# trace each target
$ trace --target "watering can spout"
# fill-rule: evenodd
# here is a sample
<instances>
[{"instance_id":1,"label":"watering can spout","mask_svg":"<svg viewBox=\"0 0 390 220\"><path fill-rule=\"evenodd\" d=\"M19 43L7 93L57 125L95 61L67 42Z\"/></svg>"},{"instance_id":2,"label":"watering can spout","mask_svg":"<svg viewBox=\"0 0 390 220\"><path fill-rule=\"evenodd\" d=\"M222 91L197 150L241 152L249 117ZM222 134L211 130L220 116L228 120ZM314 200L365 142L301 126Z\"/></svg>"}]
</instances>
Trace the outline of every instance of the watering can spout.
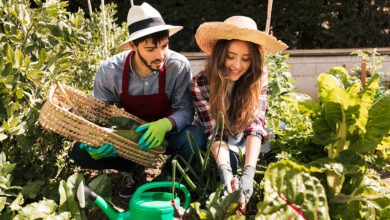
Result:
<instances>
[{"instance_id":1,"label":"watering can spout","mask_svg":"<svg viewBox=\"0 0 390 220\"><path fill-rule=\"evenodd\" d=\"M94 192L82 182L81 182L78 187L77 193L77 197L79 201L81 207L84 208L85 206L86 198L88 198L92 200L109 218L111 220L131 219L130 218L130 212L119 212L113 208L110 204L101 197Z\"/></svg>"}]
</instances>

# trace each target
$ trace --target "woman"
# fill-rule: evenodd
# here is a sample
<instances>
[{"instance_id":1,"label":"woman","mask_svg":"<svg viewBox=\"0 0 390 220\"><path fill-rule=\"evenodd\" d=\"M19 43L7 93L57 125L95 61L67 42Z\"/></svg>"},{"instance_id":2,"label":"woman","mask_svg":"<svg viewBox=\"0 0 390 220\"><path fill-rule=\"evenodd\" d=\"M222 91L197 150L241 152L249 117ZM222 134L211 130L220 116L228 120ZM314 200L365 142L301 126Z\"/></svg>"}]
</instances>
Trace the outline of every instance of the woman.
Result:
<instances>
[{"instance_id":1,"label":"woman","mask_svg":"<svg viewBox=\"0 0 390 220\"><path fill-rule=\"evenodd\" d=\"M265 53L274 53L279 52L287 48L286 44L267 34L257 30L256 22L245 16L233 16L222 22L208 22L200 25L195 35L196 41L201 50L209 55L206 68L193 78L191 88L196 114L195 124L202 128L210 142L218 113L222 112L224 116L224 129L223 134L218 130L215 141L211 147L211 151L218 165L221 180L224 184L226 193L232 192L231 184L233 177L232 170L236 171L238 163L237 156L239 151L245 152L245 162L239 185L243 193L240 202L243 208L253 194L253 181L257 161L261 148L261 142L268 135L264 128L267 84L267 77L263 69Z\"/></svg>"}]
</instances>

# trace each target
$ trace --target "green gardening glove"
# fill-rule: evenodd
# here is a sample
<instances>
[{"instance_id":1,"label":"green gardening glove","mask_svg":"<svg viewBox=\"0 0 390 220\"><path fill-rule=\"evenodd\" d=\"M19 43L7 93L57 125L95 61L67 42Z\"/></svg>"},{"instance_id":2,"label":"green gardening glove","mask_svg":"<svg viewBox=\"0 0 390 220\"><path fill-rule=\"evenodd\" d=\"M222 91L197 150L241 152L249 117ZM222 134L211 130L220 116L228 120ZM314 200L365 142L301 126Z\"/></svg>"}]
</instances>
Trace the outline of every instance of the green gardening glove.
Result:
<instances>
[{"instance_id":1,"label":"green gardening glove","mask_svg":"<svg viewBox=\"0 0 390 220\"><path fill-rule=\"evenodd\" d=\"M162 119L142 125L136 128L135 132L137 133L144 132L144 133L138 142L140 150L146 151L159 147L163 142L166 132L170 131L172 129L172 125L169 119L167 118L162 118Z\"/></svg>"},{"instance_id":2,"label":"green gardening glove","mask_svg":"<svg viewBox=\"0 0 390 220\"><path fill-rule=\"evenodd\" d=\"M113 146L109 144L104 144L101 146L97 148L96 148L84 143L80 143L80 149L85 149L90 155L94 160L98 160L104 158L113 157L117 157L116 151L114 147L115 146Z\"/></svg>"}]
</instances>

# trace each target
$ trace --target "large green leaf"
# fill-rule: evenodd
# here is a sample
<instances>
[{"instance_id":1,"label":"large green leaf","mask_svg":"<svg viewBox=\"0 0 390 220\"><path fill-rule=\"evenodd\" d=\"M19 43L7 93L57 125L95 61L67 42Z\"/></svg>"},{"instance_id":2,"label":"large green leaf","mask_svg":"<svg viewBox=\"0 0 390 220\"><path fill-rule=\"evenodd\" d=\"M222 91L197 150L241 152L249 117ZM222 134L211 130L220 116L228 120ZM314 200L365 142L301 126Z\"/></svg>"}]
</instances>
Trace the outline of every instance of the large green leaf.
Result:
<instances>
[{"instance_id":1,"label":"large green leaf","mask_svg":"<svg viewBox=\"0 0 390 220\"><path fill-rule=\"evenodd\" d=\"M23 188L22 193L26 199L27 198L34 199L41 190L42 186L44 185L44 181L38 180L34 181L31 181L27 182L27 183Z\"/></svg>"},{"instance_id":2,"label":"large green leaf","mask_svg":"<svg viewBox=\"0 0 390 220\"><path fill-rule=\"evenodd\" d=\"M84 211L80 208L75 196L76 189L78 185L77 183L79 183L84 179L81 175L77 173L69 177L67 181L62 180L60 181L59 190L60 197L59 208L58 208L60 212L67 212L67 211L71 212L72 216L73 217L78 220L83 219L87 219Z\"/></svg>"},{"instance_id":3,"label":"large green leaf","mask_svg":"<svg viewBox=\"0 0 390 220\"><path fill-rule=\"evenodd\" d=\"M15 219L28 219L32 220L37 219L45 219L56 211L57 205L55 202L56 201L44 199L37 202L35 202L28 205L24 207L19 211L17 217L16 215Z\"/></svg>"},{"instance_id":4,"label":"large green leaf","mask_svg":"<svg viewBox=\"0 0 390 220\"><path fill-rule=\"evenodd\" d=\"M322 143L328 143L333 146L327 148L331 151L329 155L335 158L342 149L347 149L348 145L347 138L349 129L347 124L354 124L354 116L350 115L355 113L348 110L351 108L355 109L356 103L358 102L354 96L347 93L341 80L335 76L330 74L322 74L318 77L319 91L319 95L323 105L323 113L318 117L315 125L320 127L314 129L317 136L315 139ZM325 118L327 125L323 123ZM327 130L331 130L329 132L324 134Z\"/></svg>"},{"instance_id":5,"label":"large green leaf","mask_svg":"<svg viewBox=\"0 0 390 220\"><path fill-rule=\"evenodd\" d=\"M332 133L334 133L335 127L330 127L325 117L321 117L320 115L313 123L313 129L315 134L314 141L318 144L324 145L325 146L329 144L334 141L334 136L332 136Z\"/></svg>"},{"instance_id":6,"label":"large green leaf","mask_svg":"<svg viewBox=\"0 0 390 220\"><path fill-rule=\"evenodd\" d=\"M264 182L264 201L258 204L258 214L256 215L256 219L287 219L296 218L300 219L304 218L309 219L330 219L329 217L327 199L325 191L319 180L315 177L311 176L308 169L291 161L286 160L270 164L265 173Z\"/></svg>"},{"instance_id":7,"label":"large green leaf","mask_svg":"<svg viewBox=\"0 0 390 220\"><path fill-rule=\"evenodd\" d=\"M88 185L93 191L99 195L104 198L110 198L111 196L111 178L106 174L102 174L92 180Z\"/></svg>"},{"instance_id":8,"label":"large green leaf","mask_svg":"<svg viewBox=\"0 0 390 220\"><path fill-rule=\"evenodd\" d=\"M334 76L326 74L323 73L318 76L318 86L319 88L318 95L321 102L326 102L328 99L329 94L333 91L337 89L340 90L340 88L343 88L343 84L342 83L339 79Z\"/></svg>"},{"instance_id":9,"label":"large green leaf","mask_svg":"<svg viewBox=\"0 0 390 220\"><path fill-rule=\"evenodd\" d=\"M15 52L14 51L10 45L11 44L6 44L5 51L7 60L6 58L6 60L12 64L14 64L14 56Z\"/></svg>"},{"instance_id":10,"label":"large green leaf","mask_svg":"<svg viewBox=\"0 0 390 220\"><path fill-rule=\"evenodd\" d=\"M22 207L23 202L24 204L24 199L22 194L20 192L18 195L10 205L9 208L13 211L19 211Z\"/></svg>"},{"instance_id":11,"label":"large green leaf","mask_svg":"<svg viewBox=\"0 0 390 220\"><path fill-rule=\"evenodd\" d=\"M233 214L238 208L238 202L241 195L241 191L236 191L225 196L220 197L221 194L223 189L223 185L221 185L221 186L217 188L216 192L211 194L208 201L206 202L207 214L207 219L211 219L215 220L220 219L225 219L229 216L233 215Z\"/></svg>"},{"instance_id":12,"label":"large green leaf","mask_svg":"<svg viewBox=\"0 0 390 220\"><path fill-rule=\"evenodd\" d=\"M347 70L343 67L337 66L335 67L334 67L330 70L329 70L327 74L331 75L335 77L341 82L343 83L343 87L346 88L350 85L348 84L349 76Z\"/></svg>"},{"instance_id":13,"label":"large green leaf","mask_svg":"<svg viewBox=\"0 0 390 220\"><path fill-rule=\"evenodd\" d=\"M332 218L337 219L388 219L389 216L386 217L390 203L390 192L389 188L385 185L381 184L377 181L366 176L364 176L358 187L356 187L351 195L345 195L341 194L334 197L329 201L332 205L330 206L331 210L330 209Z\"/></svg>"},{"instance_id":14,"label":"large green leaf","mask_svg":"<svg viewBox=\"0 0 390 220\"><path fill-rule=\"evenodd\" d=\"M362 138L355 143L351 143L351 147L357 151L362 153L369 152L373 151L382 141L389 134L390 130L390 95L384 96L376 102L374 104L369 110L368 115L368 120L366 126L366 132Z\"/></svg>"},{"instance_id":15,"label":"large green leaf","mask_svg":"<svg viewBox=\"0 0 390 220\"><path fill-rule=\"evenodd\" d=\"M381 142L378 146L377 149L382 151L389 150L390 148L390 132L389 135L383 138Z\"/></svg>"},{"instance_id":16,"label":"large green leaf","mask_svg":"<svg viewBox=\"0 0 390 220\"><path fill-rule=\"evenodd\" d=\"M7 198L5 197L0 197L0 213L1 213L5 206Z\"/></svg>"},{"instance_id":17,"label":"large green leaf","mask_svg":"<svg viewBox=\"0 0 390 220\"><path fill-rule=\"evenodd\" d=\"M366 129L366 124L368 120L369 115L369 110L371 107L373 103L375 95L379 85L380 75L381 74L374 74L371 78L368 84L364 90L361 96L359 106L360 104L359 112L359 116L357 120L356 121L356 126L358 126L363 132L364 134L367 130Z\"/></svg>"},{"instance_id":18,"label":"large green leaf","mask_svg":"<svg viewBox=\"0 0 390 220\"><path fill-rule=\"evenodd\" d=\"M322 102L323 111L318 116L314 124L315 138L316 142L327 145L329 157L337 158L340 152L349 148L357 151L363 153L369 152L376 148L377 146L388 133L390 125L389 120L390 110L388 98L382 97L377 103L373 103L381 74L374 74L370 79L365 89L361 92L361 86L358 80L353 80L343 68L334 68L326 74L322 74L318 77L319 91L319 96Z\"/></svg>"},{"instance_id":19,"label":"large green leaf","mask_svg":"<svg viewBox=\"0 0 390 220\"><path fill-rule=\"evenodd\" d=\"M282 95L283 100L287 101L289 105L291 105L298 109L299 109L300 113L307 115L313 115L317 113L320 109L320 105L308 96L309 95L291 92L287 94L283 96Z\"/></svg>"},{"instance_id":20,"label":"large green leaf","mask_svg":"<svg viewBox=\"0 0 390 220\"><path fill-rule=\"evenodd\" d=\"M377 219L376 216L380 216L380 208L377 204L372 202L373 201L366 200L364 201L352 201L348 203L338 204L334 204L332 208L331 213L332 219L358 219L373 220Z\"/></svg>"}]
</instances>

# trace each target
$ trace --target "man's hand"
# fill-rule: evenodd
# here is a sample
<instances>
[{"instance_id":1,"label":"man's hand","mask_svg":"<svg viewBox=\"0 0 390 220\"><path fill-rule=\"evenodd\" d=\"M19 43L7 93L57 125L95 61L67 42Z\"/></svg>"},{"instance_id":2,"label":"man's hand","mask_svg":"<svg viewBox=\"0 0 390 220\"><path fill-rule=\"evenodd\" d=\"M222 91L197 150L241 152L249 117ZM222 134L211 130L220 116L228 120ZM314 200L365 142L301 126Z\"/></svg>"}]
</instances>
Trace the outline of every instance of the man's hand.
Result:
<instances>
[{"instance_id":1,"label":"man's hand","mask_svg":"<svg viewBox=\"0 0 390 220\"><path fill-rule=\"evenodd\" d=\"M144 132L144 133L138 142L140 150L147 151L153 149L160 146L162 143L164 139L166 132L170 131L172 129L172 125L169 119L167 118L162 118L162 119L142 125L136 128L136 133Z\"/></svg>"},{"instance_id":2,"label":"man's hand","mask_svg":"<svg viewBox=\"0 0 390 220\"><path fill-rule=\"evenodd\" d=\"M105 144L103 145L98 148L96 148L84 143L80 143L80 149L85 149L90 155L94 160L111 157L117 157L116 151L114 147L115 146L113 146L109 144Z\"/></svg>"},{"instance_id":3,"label":"man's hand","mask_svg":"<svg viewBox=\"0 0 390 220\"><path fill-rule=\"evenodd\" d=\"M249 165L248 165L244 167L243 174L241 177L240 182L240 186L242 190L242 193L240 201L241 205L243 204L247 204L253 193L253 184L255 172L255 168Z\"/></svg>"},{"instance_id":4,"label":"man's hand","mask_svg":"<svg viewBox=\"0 0 390 220\"><path fill-rule=\"evenodd\" d=\"M233 175L232 170L230 165L226 164L222 164L218 166L219 170L219 175L220 173L221 183L225 184L224 185L224 190L223 194L226 195L233 192L232 185Z\"/></svg>"}]
</instances>

